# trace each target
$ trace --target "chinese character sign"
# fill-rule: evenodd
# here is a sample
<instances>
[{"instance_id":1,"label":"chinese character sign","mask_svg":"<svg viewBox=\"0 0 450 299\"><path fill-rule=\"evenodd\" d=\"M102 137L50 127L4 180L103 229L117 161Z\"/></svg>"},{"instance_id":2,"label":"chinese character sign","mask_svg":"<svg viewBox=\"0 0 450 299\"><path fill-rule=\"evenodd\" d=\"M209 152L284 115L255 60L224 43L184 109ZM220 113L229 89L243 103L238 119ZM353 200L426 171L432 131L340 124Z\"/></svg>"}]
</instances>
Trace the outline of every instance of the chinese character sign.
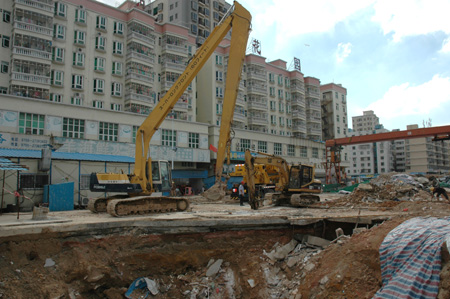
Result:
<instances>
[{"instance_id":1,"label":"chinese character sign","mask_svg":"<svg viewBox=\"0 0 450 299\"><path fill-rule=\"evenodd\" d=\"M300 59L294 57L294 69L298 71L301 71L301 68Z\"/></svg>"},{"instance_id":2,"label":"chinese character sign","mask_svg":"<svg viewBox=\"0 0 450 299\"><path fill-rule=\"evenodd\" d=\"M256 54L261 55L261 44L259 40L253 39L252 42L252 52L254 53L258 53Z\"/></svg>"}]
</instances>

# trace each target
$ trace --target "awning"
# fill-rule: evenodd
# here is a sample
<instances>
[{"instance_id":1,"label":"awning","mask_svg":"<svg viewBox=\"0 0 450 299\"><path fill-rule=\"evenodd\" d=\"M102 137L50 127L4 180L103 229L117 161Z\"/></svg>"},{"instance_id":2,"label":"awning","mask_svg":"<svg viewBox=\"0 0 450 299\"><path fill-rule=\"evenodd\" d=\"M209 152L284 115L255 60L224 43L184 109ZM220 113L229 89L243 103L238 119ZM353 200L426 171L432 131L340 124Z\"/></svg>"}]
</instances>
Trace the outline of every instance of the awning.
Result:
<instances>
[{"instance_id":1,"label":"awning","mask_svg":"<svg viewBox=\"0 0 450 299\"><path fill-rule=\"evenodd\" d=\"M13 162L5 158L0 157L0 170L6 170L23 171L27 171L28 169L26 166L20 165Z\"/></svg>"},{"instance_id":2,"label":"awning","mask_svg":"<svg viewBox=\"0 0 450 299\"><path fill-rule=\"evenodd\" d=\"M202 179L207 178L208 171L206 170L172 170L172 178L175 179L183 179L194 178L198 178Z\"/></svg>"}]
</instances>

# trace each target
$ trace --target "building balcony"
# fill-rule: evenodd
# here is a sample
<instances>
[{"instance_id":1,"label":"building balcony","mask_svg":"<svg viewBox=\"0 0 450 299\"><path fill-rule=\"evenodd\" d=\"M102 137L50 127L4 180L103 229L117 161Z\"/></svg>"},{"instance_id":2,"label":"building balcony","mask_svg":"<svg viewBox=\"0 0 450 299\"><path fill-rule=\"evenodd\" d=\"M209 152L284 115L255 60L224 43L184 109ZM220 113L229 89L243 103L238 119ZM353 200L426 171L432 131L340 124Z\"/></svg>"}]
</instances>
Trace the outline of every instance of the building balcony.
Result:
<instances>
[{"instance_id":1,"label":"building balcony","mask_svg":"<svg viewBox=\"0 0 450 299\"><path fill-rule=\"evenodd\" d=\"M187 51L186 47L182 46L175 45L169 44L167 44L163 46L162 49L163 53L165 51L175 52L179 54L183 54L183 55L187 56Z\"/></svg>"},{"instance_id":2,"label":"building balcony","mask_svg":"<svg viewBox=\"0 0 450 299\"><path fill-rule=\"evenodd\" d=\"M16 29L23 30L37 34L39 34L52 38L53 36L53 28L45 27L29 23L19 21L15 20L14 23L14 28Z\"/></svg>"},{"instance_id":3,"label":"building balcony","mask_svg":"<svg viewBox=\"0 0 450 299\"><path fill-rule=\"evenodd\" d=\"M51 52L47 52L35 49L28 48L15 46L13 48L13 54L21 55L26 56L32 58L36 58L51 61L52 57L52 53Z\"/></svg>"},{"instance_id":4,"label":"building balcony","mask_svg":"<svg viewBox=\"0 0 450 299\"><path fill-rule=\"evenodd\" d=\"M293 133L299 134L298 133L302 134L306 134L307 130L305 125L303 124L294 124L293 126L292 124L292 129Z\"/></svg>"},{"instance_id":5,"label":"building balcony","mask_svg":"<svg viewBox=\"0 0 450 299\"><path fill-rule=\"evenodd\" d=\"M321 107L320 103L307 101L306 107L309 109L320 110L321 112Z\"/></svg>"},{"instance_id":6,"label":"building balcony","mask_svg":"<svg viewBox=\"0 0 450 299\"><path fill-rule=\"evenodd\" d=\"M293 111L292 114L292 119L297 119L306 120L306 115L305 111Z\"/></svg>"},{"instance_id":7,"label":"building balcony","mask_svg":"<svg viewBox=\"0 0 450 299\"><path fill-rule=\"evenodd\" d=\"M290 89L291 87L291 92L295 92L304 93L304 86L300 84L293 84L291 83Z\"/></svg>"},{"instance_id":8,"label":"building balcony","mask_svg":"<svg viewBox=\"0 0 450 299\"><path fill-rule=\"evenodd\" d=\"M242 79L239 84L239 89L241 90L245 90L245 87Z\"/></svg>"},{"instance_id":9,"label":"building balcony","mask_svg":"<svg viewBox=\"0 0 450 299\"><path fill-rule=\"evenodd\" d=\"M268 120L267 117L257 116L250 116L249 115L248 120L249 125L266 125L268 124Z\"/></svg>"},{"instance_id":10,"label":"building balcony","mask_svg":"<svg viewBox=\"0 0 450 299\"><path fill-rule=\"evenodd\" d=\"M304 108L306 105L305 99L303 98L293 98L291 102L291 105L294 106L300 106Z\"/></svg>"},{"instance_id":11,"label":"building balcony","mask_svg":"<svg viewBox=\"0 0 450 299\"><path fill-rule=\"evenodd\" d=\"M152 48L155 44L155 38L154 36L144 35L134 31L130 31L129 33L128 31L127 37L129 40L134 38L144 42L147 44L145 45L151 45Z\"/></svg>"},{"instance_id":12,"label":"building balcony","mask_svg":"<svg viewBox=\"0 0 450 299\"><path fill-rule=\"evenodd\" d=\"M32 83L42 85L50 85L50 76L45 76L30 74L24 73L12 72L11 77L12 80L25 82L30 83Z\"/></svg>"},{"instance_id":13,"label":"building balcony","mask_svg":"<svg viewBox=\"0 0 450 299\"><path fill-rule=\"evenodd\" d=\"M178 110L182 109L183 110L187 110L189 105L188 102L184 102L179 100L174 106L174 109L178 109Z\"/></svg>"},{"instance_id":14,"label":"building balcony","mask_svg":"<svg viewBox=\"0 0 450 299\"><path fill-rule=\"evenodd\" d=\"M233 115L233 119L234 121L245 122L247 118L244 114L244 113L236 111L235 111Z\"/></svg>"},{"instance_id":15,"label":"building balcony","mask_svg":"<svg viewBox=\"0 0 450 299\"><path fill-rule=\"evenodd\" d=\"M131 101L136 102L136 101L144 103L146 106L153 107L155 103L154 104L154 99L153 97L149 95L139 94L132 91L128 91L125 96L125 102L129 102Z\"/></svg>"},{"instance_id":16,"label":"building balcony","mask_svg":"<svg viewBox=\"0 0 450 299\"><path fill-rule=\"evenodd\" d=\"M140 53L133 51L129 51L126 56L127 59L136 59L153 65L155 63L155 59L154 56L147 55L142 53Z\"/></svg>"},{"instance_id":17,"label":"building balcony","mask_svg":"<svg viewBox=\"0 0 450 299\"><path fill-rule=\"evenodd\" d=\"M175 70L181 72L183 72L186 68L186 64L185 64L180 61L179 63L167 62L166 61L163 65L162 63L162 68Z\"/></svg>"},{"instance_id":18,"label":"building balcony","mask_svg":"<svg viewBox=\"0 0 450 299\"><path fill-rule=\"evenodd\" d=\"M267 94L267 89L266 87L258 86L248 86L247 88L247 92L250 93L257 93L265 95Z\"/></svg>"},{"instance_id":19,"label":"building balcony","mask_svg":"<svg viewBox=\"0 0 450 299\"><path fill-rule=\"evenodd\" d=\"M245 102L243 98L239 97L236 99L236 105L245 106Z\"/></svg>"},{"instance_id":20,"label":"building balcony","mask_svg":"<svg viewBox=\"0 0 450 299\"><path fill-rule=\"evenodd\" d=\"M43 11L52 15L53 15L54 11L54 8L53 1L37 0L16 0L13 2L17 5L18 4L26 6L38 10Z\"/></svg>"},{"instance_id":21,"label":"building balcony","mask_svg":"<svg viewBox=\"0 0 450 299\"><path fill-rule=\"evenodd\" d=\"M266 81L267 79L267 75L266 73L256 72L247 72L247 78L250 79L255 79L263 81Z\"/></svg>"},{"instance_id":22,"label":"building balcony","mask_svg":"<svg viewBox=\"0 0 450 299\"><path fill-rule=\"evenodd\" d=\"M248 109L253 109L266 111L268 107L267 102L263 102L249 101L248 104Z\"/></svg>"},{"instance_id":23,"label":"building balcony","mask_svg":"<svg viewBox=\"0 0 450 299\"><path fill-rule=\"evenodd\" d=\"M306 97L319 98L320 98L320 94L319 92L311 91L307 91L306 93Z\"/></svg>"},{"instance_id":24,"label":"building balcony","mask_svg":"<svg viewBox=\"0 0 450 299\"><path fill-rule=\"evenodd\" d=\"M132 72L131 73L127 73L126 78L126 80L139 80L148 83L152 83L154 82L154 78L153 77L151 74L144 74Z\"/></svg>"},{"instance_id":25,"label":"building balcony","mask_svg":"<svg viewBox=\"0 0 450 299\"><path fill-rule=\"evenodd\" d=\"M308 135L312 135L321 136L322 134L322 133L321 129L313 128L307 128L307 133Z\"/></svg>"}]
</instances>

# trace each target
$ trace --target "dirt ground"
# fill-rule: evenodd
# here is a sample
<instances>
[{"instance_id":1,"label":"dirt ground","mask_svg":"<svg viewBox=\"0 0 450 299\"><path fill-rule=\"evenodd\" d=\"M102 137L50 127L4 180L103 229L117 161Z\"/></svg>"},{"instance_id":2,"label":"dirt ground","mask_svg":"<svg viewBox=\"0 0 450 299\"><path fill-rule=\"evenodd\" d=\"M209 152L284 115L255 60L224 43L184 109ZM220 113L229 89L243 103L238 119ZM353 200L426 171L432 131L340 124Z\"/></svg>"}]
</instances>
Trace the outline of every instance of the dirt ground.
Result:
<instances>
[{"instance_id":1,"label":"dirt ground","mask_svg":"<svg viewBox=\"0 0 450 299\"><path fill-rule=\"evenodd\" d=\"M135 235L131 234L108 236L56 238L52 235L40 234L39 239L15 240L0 240L0 298L123 298L127 289L136 278L147 277L156 283L159 293L148 298L358 298L371 298L381 286L381 281L378 249L386 234L408 218L427 215L439 217L450 216L450 204L446 202L430 201L407 202L391 201L370 204L371 208L384 209L388 207L405 213L399 216L357 234L340 239L323 249L299 244L292 240L297 233L315 233L312 228L285 230L232 231L173 235ZM450 298L450 268L447 257L443 264L439 298ZM271 259L268 254L295 242L281 257ZM337 200L324 204L341 206L356 203ZM219 262L220 267L211 274L213 262ZM133 298L145 298L135 293Z\"/></svg>"}]
</instances>

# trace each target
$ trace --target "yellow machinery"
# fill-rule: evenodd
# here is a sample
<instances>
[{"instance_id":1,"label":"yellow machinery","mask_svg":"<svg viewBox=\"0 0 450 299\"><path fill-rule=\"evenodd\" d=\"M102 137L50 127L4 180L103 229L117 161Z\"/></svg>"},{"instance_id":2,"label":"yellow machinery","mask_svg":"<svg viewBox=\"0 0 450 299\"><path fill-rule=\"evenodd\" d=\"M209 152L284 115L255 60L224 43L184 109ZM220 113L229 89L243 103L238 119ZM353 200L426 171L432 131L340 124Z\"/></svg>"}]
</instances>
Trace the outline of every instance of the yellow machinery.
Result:
<instances>
[{"instance_id":1,"label":"yellow machinery","mask_svg":"<svg viewBox=\"0 0 450 299\"><path fill-rule=\"evenodd\" d=\"M185 70L144 121L137 131L136 140L135 163L134 173L130 175L125 174L95 173L91 175L90 190L100 192L123 192L128 194L104 198L91 199L87 207L94 212L108 211L112 216L125 216L131 214L145 214L153 212L178 211L185 211L189 205L187 199L172 197L151 197L150 195L155 191L153 179L159 176L163 183L170 182L170 172L162 171L168 167L161 161L152 161L149 155L149 144L152 137L171 110L225 36L232 29L226 81L225 95L223 107L221 131L219 140L223 143L228 143L236 98L251 22L251 14L236 1L233 6L221 22L216 27L191 59ZM219 143L217 162L221 173L226 149Z\"/></svg>"},{"instance_id":2,"label":"yellow machinery","mask_svg":"<svg viewBox=\"0 0 450 299\"><path fill-rule=\"evenodd\" d=\"M315 167L307 165L295 165L289 166L283 158L277 156L259 152L253 157L250 151L246 149L245 156L245 178L247 182L247 186L249 191L249 203L253 209L258 209L262 204L263 195L261 191L257 189L256 181L257 165L261 165L272 166L278 170L278 182L276 182L276 192L272 194L272 199L277 205L282 204L301 207L310 205L321 200L317 194L321 193L321 189L322 185L320 180L315 179Z\"/></svg>"}]
</instances>

